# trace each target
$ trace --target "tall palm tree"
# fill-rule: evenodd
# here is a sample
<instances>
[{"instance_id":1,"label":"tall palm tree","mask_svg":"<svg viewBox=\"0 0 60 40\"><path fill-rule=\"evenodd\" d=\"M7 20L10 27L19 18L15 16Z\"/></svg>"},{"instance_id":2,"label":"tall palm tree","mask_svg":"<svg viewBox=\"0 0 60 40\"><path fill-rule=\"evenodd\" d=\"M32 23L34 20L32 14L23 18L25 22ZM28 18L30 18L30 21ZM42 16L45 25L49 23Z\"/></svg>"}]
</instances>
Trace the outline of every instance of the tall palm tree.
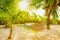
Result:
<instances>
[{"instance_id":1,"label":"tall palm tree","mask_svg":"<svg viewBox=\"0 0 60 40\"><path fill-rule=\"evenodd\" d=\"M12 21L12 15L16 14L17 12L18 14L18 6L17 8L18 2L21 0L0 0L0 11L2 11L3 15L6 14L8 14L5 16L8 16L4 19L5 21L5 23L6 27L5 25L6 29L8 27L10 30L10 34L8 38L11 39L12 33L12 27L13 21L12 23L13 19ZM17 10L16 11L16 9L17 9Z\"/></svg>"},{"instance_id":2,"label":"tall palm tree","mask_svg":"<svg viewBox=\"0 0 60 40\"><path fill-rule=\"evenodd\" d=\"M47 21L46 26L47 24L47 29L50 29L50 15L52 14L53 17L57 18L58 17L57 13L56 9L57 11L57 7L60 2L57 2L60 0L31 0L29 6L30 4L30 7L34 8L38 8L42 6L43 6L43 7L45 10L45 16L47 17Z\"/></svg>"}]
</instances>

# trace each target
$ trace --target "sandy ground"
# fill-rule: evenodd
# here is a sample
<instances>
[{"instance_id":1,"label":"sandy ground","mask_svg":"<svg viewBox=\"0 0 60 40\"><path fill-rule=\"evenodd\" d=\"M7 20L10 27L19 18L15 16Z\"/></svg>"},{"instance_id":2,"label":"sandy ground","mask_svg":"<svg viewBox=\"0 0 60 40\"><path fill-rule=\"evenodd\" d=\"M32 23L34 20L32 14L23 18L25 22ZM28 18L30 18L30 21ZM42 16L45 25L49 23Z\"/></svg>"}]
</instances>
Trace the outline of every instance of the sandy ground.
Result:
<instances>
[{"instance_id":1,"label":"sandy ground","mask_svg":"<svg viewBox=\"0 0 60 40\"><path fill-rule=\"evenodd\" d=\"M30 29L31 30L27 30L22 27L14 26L13 28L12 39L10 40L60 40L60 25L51 25L50 27L52 28L50 30L46 30L35 32ZM1 30L0 28L0 40L9 40L6 38L8 38L10 31L11 30L2 28Z\"/></svg>"}]
</instances>

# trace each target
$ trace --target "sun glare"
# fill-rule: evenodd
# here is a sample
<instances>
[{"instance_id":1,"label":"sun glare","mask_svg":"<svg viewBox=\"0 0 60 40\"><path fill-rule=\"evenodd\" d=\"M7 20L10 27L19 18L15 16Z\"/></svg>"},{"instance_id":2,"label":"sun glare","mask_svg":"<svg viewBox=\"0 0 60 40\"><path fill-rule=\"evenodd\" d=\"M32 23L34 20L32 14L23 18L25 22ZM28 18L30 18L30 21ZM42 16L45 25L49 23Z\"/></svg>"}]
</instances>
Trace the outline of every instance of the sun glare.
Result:
<instances>
[{"instance_id":1,"label":"sun glare","mask_svg":"<svg viewBox=\"0 0 60 40\"><path fill-rule=\"evenodd\" d=\"M20 9L23 10L25 10L28 4L24 1L20 1L22 2L18 2L20 3L18 4Z\"/></svg>"},{"instance_id":2,"label":"sun glare","mask_svg":"<svg viewBox=\"0 0 60 40\"><path fill-rule=\"evenodd\" d=\"M41 8L37 9L39 10L33 10L36 14L37 15L44 16L45 10Z\"/></svg>"},{"instance_id":3,"label":"sun glare","mask_svg":"<svg viewBox=\"0 0 60 40\"><path fill-rule=\"evenodd\" d=\"M27 10L28 6L27 0L22 0L22 1L18 3L20 4L18 4L20 9L24 11L28 11L30 14L31 16L34 11L36 14L36 15L40 15L43 16L45 12L45 10L44 10L41 8L40 8L37 10L33 9L33 10L28 9Z\"/></svg>"},{"instance_id":4,"label":"sun glare","mask_svg":"<svg viewBox=\"0 0 60 40\"><path fill-rule=\"evenodd\" d=\"M58 7L58 11L59 15L58 13L59 17L58 20L60 20L60 7Z\"/></svg>"}]
</instances>

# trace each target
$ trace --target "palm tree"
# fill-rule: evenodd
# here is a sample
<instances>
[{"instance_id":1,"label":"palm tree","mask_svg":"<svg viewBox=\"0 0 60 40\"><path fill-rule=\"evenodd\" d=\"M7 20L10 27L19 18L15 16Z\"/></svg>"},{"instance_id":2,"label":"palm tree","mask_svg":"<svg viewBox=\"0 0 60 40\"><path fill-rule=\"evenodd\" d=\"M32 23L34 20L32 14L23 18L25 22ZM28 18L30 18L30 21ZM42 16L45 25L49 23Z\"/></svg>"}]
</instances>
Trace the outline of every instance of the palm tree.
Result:
<instances>
[{"instance_id":1,"label":"palm tree","mask_svg":"<svg viewBox=\"0 0 60 40\"><path fill-rule=\"evenodd\" d=\"M47 26L47 29L50 29L50 17L51 13L52 15L56 20L58 16L57 13L57 8L58 4L60 4L59 0L31 0L29 6L30 4L30 7L34 8L38 8L42 6L43 6L43 9L45 9L45 15L47 18L47 24L46 22Z\"/></svg>"},{"instance_id":2,"label":"palm tree","mask_svg":"<svg viewBox=\"0 0 60 40\"><path fill-rule=\"evenodd\" d=\"M13 19L12 21L12 16L17 13L18 13L18 9L17 5L20 0L1 0L0 3L0 11L3 11L1 12L0 13L1 14L2 12L3 15L6 14L5 16L7 17L3 20L6 22L3 23L7 26L4 27L8 28L7 27L10 29L10 34L8 38L11 39L12 33L12 27L13 21L12 23ZM17 10L16 11L16 9L17 9Z\"/></svg>"}]
</instances>

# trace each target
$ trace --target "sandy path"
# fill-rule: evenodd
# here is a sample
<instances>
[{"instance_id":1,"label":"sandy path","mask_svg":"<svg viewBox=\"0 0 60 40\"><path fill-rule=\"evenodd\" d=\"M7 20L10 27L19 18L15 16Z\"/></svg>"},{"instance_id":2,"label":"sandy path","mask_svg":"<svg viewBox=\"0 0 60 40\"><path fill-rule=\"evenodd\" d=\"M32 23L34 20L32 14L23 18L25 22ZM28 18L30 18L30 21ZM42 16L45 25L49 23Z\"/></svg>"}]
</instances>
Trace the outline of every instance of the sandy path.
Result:
<instances>
[{"instance_id":1,"label":"sandy path","mask_svg":"<svg viewBox=\"0 0 60 40\"><path fill-rule=\"evenodd\" d=\"M19 27L15 26L13 29L13 31L12 40L60 40L60 25L51 25L51 29L49 30L45 30L34 33L32 30L28 30L28 31L23 28L24 27ZM0 40L6 40L9 35L9 31L10 33L9 29L0 29Z\"/></svg>"}]
</instances>

